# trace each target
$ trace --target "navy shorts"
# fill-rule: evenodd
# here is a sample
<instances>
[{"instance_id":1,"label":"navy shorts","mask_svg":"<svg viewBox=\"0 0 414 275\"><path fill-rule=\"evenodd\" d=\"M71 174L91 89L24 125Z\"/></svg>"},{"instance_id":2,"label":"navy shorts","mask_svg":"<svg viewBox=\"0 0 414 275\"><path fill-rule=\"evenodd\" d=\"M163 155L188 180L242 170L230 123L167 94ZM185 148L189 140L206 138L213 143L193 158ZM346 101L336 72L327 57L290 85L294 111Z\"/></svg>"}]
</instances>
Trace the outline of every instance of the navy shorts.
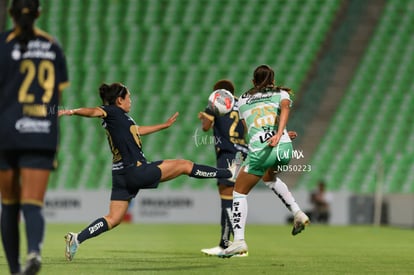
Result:
<instances>
[{"instance_id":1,"label":"navy shorts","mask_svg":"<svg viewBox=\"0 0 414 275\"><path fill-rule=\"evenodd\" d=\"M144 163L140 163L136 166L129 167L117 172L112 174L112 185L111 200L128 201L135 197L140 189L153 189L157 188L160 182L161 176L161 170L158 166L164 161L154 161L156 162Z\"/></svg>"},{"instance_id":2,"label":"navy shorts","mask_svg":"<svg viewBox=\"0 0 414 275\"><path fill-rule=\"evenodd\" d=\"M5 170L19 168L29 168L50 170L54 170L57 166L56 157L56 150L0 150L0 170Z\"/></svg>"}]
</instances>

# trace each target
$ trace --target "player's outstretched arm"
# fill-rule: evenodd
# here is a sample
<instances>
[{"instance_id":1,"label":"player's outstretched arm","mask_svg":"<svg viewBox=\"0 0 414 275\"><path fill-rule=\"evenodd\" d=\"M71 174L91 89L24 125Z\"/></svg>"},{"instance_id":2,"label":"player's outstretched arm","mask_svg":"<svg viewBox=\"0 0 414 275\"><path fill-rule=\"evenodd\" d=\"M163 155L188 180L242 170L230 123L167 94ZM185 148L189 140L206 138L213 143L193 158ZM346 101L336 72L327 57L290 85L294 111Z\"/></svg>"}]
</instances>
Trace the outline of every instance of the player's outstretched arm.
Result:
<instances>
[{"instance_id":1,"label":"player's outstretched arm","mask_svg":"<svg viewBox=\"0 0 414 275\"><path fill-rule=\"evenodd\" d=\"M64 115L69 116L75 115L87 117L102 117L105 115L104 114L103 110L97 107L93 107L95 108L83 108L71 109L59 110L58 115L59 117Z\"/></svg>"},{"instance_id":2,"label":"player's outstretched arm","mask_svg":"<svg viewBox=\"0 0 414 275\"><path fill-rule=\"evenodd\" d=\"M153 133L167 128L171 126L176 120L179 114L177 111L176 113L169 118L168 119L167 121L161 124L159 124L148 126L136 126L138 127L138 131L140 135L145 135Z\"/></svg>"}]
</instances>

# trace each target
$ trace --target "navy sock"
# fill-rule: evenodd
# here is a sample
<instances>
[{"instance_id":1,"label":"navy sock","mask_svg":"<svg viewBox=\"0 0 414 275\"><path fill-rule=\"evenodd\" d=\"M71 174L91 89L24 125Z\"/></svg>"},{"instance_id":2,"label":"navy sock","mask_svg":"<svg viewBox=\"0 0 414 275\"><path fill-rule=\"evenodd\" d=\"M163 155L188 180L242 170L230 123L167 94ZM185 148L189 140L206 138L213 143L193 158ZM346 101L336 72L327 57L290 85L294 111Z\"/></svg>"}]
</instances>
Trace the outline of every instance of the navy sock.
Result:
<instances>
[{"instance_id":1,"label":"navy sock","mask_svg":"<svg viewBox=\"0 0 414 275\"><path fill-rule=\"evenodd\" d=\"M42 207L38 205L23 203L21 208L24 216L26 229L27 245L28 253L33 252L40 253L40 248L42 244L44 236L45 226L45 222L44 218L42 214Z\"/></svg>"},{"instance_id":2,"label":"navy sock","mask_svg":"<svg viewBox=\"0 0 414 275\"><path fill-rule=\"evenodd\" d=\"M222 197L221 202L221 237L219 245L223 248L227 248L229 246L230 236L232 233L232 227L230 218L231 214L232 206L232 200L224 199Z\"/></svg>"},{"instance_id":3,"label":"navy sock","mask_svg":"<svg viewBox=\"0 0 414 275\"><path fill-rule=\"evenodd\" d=\"M109 227L107 221L102 217L100 218L99 218L93 222L87 227L81 231L78 235L78 242L81 243L90 238L96 237L97 236L109 230Z\"/></svg>"},{"instance_id":4,"label":"navy sock","mask_svg":"<svg viewBox=\"0 0 414 275\"><path fill-rule=\"evenodd\" d=\"M0 220L1 235L4 249L10 271L10 273L20 273L19 252L19 216L20 204L2 204Z\"/></svg>"},{"instance_id":5,"label":"navy sock","mask_svg":"<svg viewBox=\"0 0 414 275\"><path fill-rule=\"evenodd\" d=\"M193 168L189 176L191 177L198 178L228 178L232 177L232 174L230 170L226 169L220 169L213 167L205 165L202 165L194 163Z\"/></svg>"}]
</instances>

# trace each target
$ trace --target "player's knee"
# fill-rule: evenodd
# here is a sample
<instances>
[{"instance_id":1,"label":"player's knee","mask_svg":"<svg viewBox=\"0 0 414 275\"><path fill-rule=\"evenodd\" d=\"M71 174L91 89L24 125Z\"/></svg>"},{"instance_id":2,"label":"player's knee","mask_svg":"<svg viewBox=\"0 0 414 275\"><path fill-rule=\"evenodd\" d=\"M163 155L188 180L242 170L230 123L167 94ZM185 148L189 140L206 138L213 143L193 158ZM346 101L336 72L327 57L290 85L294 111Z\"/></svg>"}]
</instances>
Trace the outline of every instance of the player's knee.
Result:
<instances>
[{"instance_id":1,"label":"player's knee","mask_svg":"<svg viewBox=\"0 0 414 275\"><path fill-rule=\"evenodd\" d=\"M119 225L122 221L123 217L117 216L111 216L107 215L109 216L105 216L105 218L108 224L108 228L111 229Z\"/></svg>"},{"instance_id":2,"label":"player's knee","mask_svg":"<svg viewBox=\"0 0 414 275\"><path fill-rule=\"evenodd\" d=\"M180 161L179 167L180 166L182 170L183 175L184 174L188 174L186 175L190 174L193 168L194 163L188 160L183 159L178 161Z\"/></svg>"}]
</instances>

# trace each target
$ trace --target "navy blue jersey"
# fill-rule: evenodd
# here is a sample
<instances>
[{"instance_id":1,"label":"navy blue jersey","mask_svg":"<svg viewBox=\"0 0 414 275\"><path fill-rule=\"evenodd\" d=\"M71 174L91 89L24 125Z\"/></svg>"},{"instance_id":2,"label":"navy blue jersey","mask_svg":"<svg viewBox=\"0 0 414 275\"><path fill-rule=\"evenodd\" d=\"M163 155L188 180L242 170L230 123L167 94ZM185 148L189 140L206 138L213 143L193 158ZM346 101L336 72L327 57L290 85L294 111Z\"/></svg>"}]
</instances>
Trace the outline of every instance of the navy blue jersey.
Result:
<instances>
[{"instance_id":1,"label":"navy blue jersey","mask_svg":"<svg viewBox=\"0 0 414 275\"><path fill-rule=\"evenodd\" d=\"M58 123L57 114L59 103L59 92L68 85L68 78L65 58L62 50L56 41L49 34L35 28L35 38L29 41L25 52L21 51L14 29L0 34L0 119L1 123L0 132L0 149L41 149L56 150L58 138Z\"/></svg>"},{"instance_id":2,"label":"navy blue jersey","mask_svg":"<svg viewBox=\"0 0 414 275\"><path fill-rule=\"evenodd\" d=\"M102 124L106 131L109 145L113 155L113 163L112 170L114 171L123 169L132 166L136 166L138 162L147 163L147 161L142 150L142 145L140 136L138 131L138 127L132 118L122 109L115 105L104 105L100 107L104 113Z\"/></svg>"},{"instance_id":3,"label":"navy blue jersey","mask_svg":"<svg viewBox=\"0 0 414 275\"><path fill-rule=\"evenodd\" d=\"M244 127L239 117L238 109L237 104L237 99L231 112L223 116L215 115L210 109L206 108L205 113L210 121L213 121L213 130L215 141L216 153L223 151L231 153L236 153L237 151L241 151L247 153L247 147L244 138Z\"/></svg>"}]
</instances>

